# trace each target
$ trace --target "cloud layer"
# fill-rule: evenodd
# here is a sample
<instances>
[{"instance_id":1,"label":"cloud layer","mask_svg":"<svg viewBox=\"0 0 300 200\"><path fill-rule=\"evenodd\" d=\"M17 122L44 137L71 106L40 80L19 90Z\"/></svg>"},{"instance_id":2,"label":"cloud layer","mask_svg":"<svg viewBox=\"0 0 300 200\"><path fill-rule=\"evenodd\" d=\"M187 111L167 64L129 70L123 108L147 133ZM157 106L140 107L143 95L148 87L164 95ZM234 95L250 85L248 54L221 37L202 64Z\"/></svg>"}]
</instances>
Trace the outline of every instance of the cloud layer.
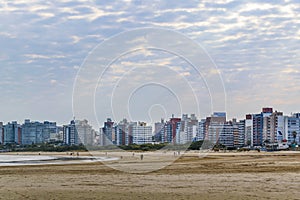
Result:
<instances>
[{"instance_id":1,"label":"cloud layer","mask_svg":"<svg viewBox=\"0 0 300 200\"><path fill-rule=\"evenodd\" d=\"M1 43L0 60L1 65L0 72L1 99L0 120L7 121L15 119L22 120L27 117L39 120L50 119L64 123L72 118L72 90L75 77L79 67L91 50L106 39L121 32L138 28L149 27L164 28L173 30L183 34L200 44L209 54L218 67L224 81L227 95L227 111L230 117L242 117L244 113L257 112L261 106L273 106L288 113L299 109L300 87L300 5L298 1L288 0L239 1L235 0L199 1L165 1L127 0L121 1L65 0L46 2L34 0L0 1L0 17L1 21L0 38ZM169 56L162 59L158 57L150 59L170 64L180 70L184 64L180 65L173 65L176 60ZM129 60L111 67L114 73L122 73ZM189 70L181 70L182 76L189 76ZM139 63L146 58L138 60L129 61ZM191 82L198 82L191 77Z\"/></svg>"}]
</instances>

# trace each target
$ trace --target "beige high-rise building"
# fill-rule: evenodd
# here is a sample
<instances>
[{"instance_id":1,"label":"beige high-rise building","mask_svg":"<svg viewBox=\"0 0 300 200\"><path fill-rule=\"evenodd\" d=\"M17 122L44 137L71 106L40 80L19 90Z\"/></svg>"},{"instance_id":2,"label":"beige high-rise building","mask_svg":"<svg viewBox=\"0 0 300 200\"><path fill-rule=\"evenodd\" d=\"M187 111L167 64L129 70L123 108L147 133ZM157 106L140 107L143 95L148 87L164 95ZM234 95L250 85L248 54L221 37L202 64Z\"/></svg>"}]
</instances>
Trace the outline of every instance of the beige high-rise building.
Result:
<instances>
[{"instance_id":1,"label":"beige high-rise building","mask_svg":"<svg viewBox=\"0 0 300 200\"><path fill-rule=\"evenodd\" d=\"M276 142L282 142L279 140L283 140L280 137L280 132L278 132L281 126L282 128L283 124L283 113L281 112L275 111L269 116L267 116L263 117L263 142L275 143Z\"/></svg>"}]
</instances>

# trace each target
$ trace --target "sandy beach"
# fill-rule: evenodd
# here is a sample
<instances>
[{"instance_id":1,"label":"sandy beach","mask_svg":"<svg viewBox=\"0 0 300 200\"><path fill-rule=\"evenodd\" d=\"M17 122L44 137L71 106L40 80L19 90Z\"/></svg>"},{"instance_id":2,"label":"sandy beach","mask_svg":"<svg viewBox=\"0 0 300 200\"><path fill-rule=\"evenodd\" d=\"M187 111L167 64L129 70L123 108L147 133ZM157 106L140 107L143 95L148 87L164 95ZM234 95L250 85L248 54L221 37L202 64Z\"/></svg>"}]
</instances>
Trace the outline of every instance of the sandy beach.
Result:
<instances>
[{"instance_id":1,"label":"sandy beach","mask_svg":"<svg viewBox=\"0 0 300 200\"><path fill-rule=\"evenodd\" d=\"M275 152L267 153L263 152L227 153L210 153L203 157L199 156L199 152L189 152L175 159L172 151L164 154L154 153L145 153L142 161L138 152L134 155L122 152L106 152L111 157L117 157L121 159L105 162L98 162L75 164L66 164L31 166L0 166L0 199L300 199L300 152ZM129 166L152 166L157 163L174 160L178 159L170 165L156 171L133 173L112 169ZM43 155L67 156L66 153L43 153ZM81 153L81 157L91 155L88 153ZM101 156L104 152L92 152Z\"/></svg>"}]
</instances>

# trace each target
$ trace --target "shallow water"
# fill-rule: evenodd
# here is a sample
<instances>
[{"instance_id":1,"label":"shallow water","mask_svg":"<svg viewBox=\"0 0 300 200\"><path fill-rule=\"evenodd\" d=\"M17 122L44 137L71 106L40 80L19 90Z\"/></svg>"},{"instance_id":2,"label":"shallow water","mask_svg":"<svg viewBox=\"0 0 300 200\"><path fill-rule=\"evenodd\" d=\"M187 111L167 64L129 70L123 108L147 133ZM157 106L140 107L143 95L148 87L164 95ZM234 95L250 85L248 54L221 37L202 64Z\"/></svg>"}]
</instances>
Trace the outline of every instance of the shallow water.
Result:
<instances>
[{"instance_id":1,"label":"shallow water","mask_svg":"<svg viewBox=\"0 0 300 200\"><path fill-rule=\"evenodd\" d=\"M57 157L51 156L44 156L38 155L40 156L30 155L0 155L0 163L7 162L12 162L27 161L31 161L46 160L50 160L57 159Z\"/></svg>"},{"instance_id":2,"label":"shallow water","mask_svg":"<svg viewBox=\"0 0 300 200\"><path fill-rule=\"evenodd\" d=\"M0 155L0 166L10 166L31 165L43 165L64 164L69 164L84 163L95 162L102 161L100 162L117 160L118 158L101 157L85 156L69 156L65 157L61 156L54 156L34 155Z\"/></svg>"}]
</instances>

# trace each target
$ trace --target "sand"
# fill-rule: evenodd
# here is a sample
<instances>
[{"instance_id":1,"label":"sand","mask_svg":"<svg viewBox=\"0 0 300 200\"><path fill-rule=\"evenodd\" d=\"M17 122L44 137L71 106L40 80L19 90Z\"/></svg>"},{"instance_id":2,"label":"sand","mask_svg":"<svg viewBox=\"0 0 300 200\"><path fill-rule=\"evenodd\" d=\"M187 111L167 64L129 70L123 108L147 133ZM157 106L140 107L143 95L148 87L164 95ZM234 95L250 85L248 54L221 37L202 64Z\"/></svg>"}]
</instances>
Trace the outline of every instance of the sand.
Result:
<instances>
[{"instance_id":1,"label":"sand","mask_svg":"<svg viewBox=\"0 0 300 200\"><path fill-rule=\"evenodd\" d=\"M140 161L140 153L134 155L120 152L108 152L108 156L123 158L116 161L111 161L104 164L100 162L81 164L55 165L31 166L0 167L0 199L134 199L203 199L300 199L300 152L278 152L266 153L262 152L232 153L210 153L204 157L199 157L199 153L195 152L187 153L168 166L156 171L134 174L112 169L111 167L131 165L138 166L150 166L162 160L166 161L175 160L173 152L168 152L164 154L156 153L144 154L144 159ZM105 154L102 152L93 154ZM54 155L50 153L45 155Z\"/></svg>"}]
</instances>

